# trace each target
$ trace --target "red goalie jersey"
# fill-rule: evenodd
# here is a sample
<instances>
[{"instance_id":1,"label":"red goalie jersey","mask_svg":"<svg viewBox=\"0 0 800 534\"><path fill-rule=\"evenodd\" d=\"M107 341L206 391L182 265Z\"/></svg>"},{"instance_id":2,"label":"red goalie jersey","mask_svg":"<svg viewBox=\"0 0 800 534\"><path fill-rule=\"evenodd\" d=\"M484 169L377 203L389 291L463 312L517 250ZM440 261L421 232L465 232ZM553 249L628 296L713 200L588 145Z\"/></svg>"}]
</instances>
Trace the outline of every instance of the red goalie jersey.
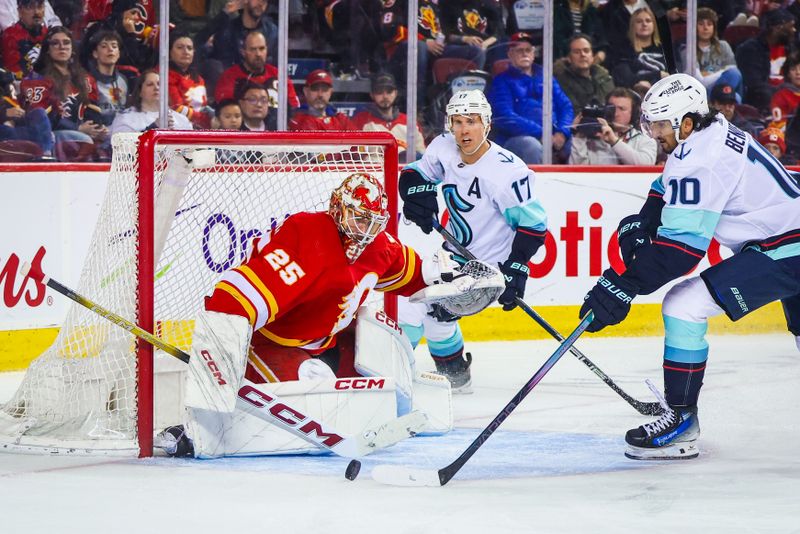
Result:
<instances>
[{"instance_id":1,"label":"red goalie jersey","mask_svg":"<svg viewBox=\"0 0 800 534\"><path fill-rule=\"evenodd\" d=\"M371 290L396 292L402 295L410 295L425 286L421 272L421 260L413 249L403 245L385 231L378 234L353 263L348 263L336 224L327 212L295 214L286 219L284 223L270 234L255 241L253 252L244 264L225 273L206 303L207 310L240 315L248 318L254 330L252 344L255 354L250 354L250 364L257 366L266 380L275 379L270 375L273 370L262 365L270 359L258 349L271 346L297 347L316 355L335 344L336 334L348 326ZM296 378L276 376L282 380Z\"/></svg>"}]
</instances>

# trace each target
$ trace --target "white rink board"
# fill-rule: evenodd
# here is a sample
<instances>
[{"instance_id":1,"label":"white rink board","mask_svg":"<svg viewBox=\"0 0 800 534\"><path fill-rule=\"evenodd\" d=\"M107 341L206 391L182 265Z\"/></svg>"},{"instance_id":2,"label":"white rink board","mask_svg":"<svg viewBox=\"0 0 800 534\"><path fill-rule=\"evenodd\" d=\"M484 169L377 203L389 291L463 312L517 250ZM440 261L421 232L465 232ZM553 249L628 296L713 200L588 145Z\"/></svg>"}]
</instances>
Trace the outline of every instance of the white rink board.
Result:
<instances>
[{"instance_id":1,"label":"white rink board","mask_svg":"<svg viewBox=\"0 0 800 534\"><path fill-rule=\"evenodd\" d=\"M0 227L4 228L0 248L0 296L0 330L49 327L60 324L66 314L67 301L48 292L45 296L33 282L23 280L13 272L12 254L21 260L31 261L38 252L45 272L69 285L76 285L102 200L108 172L6 172L0 182ZM528 284L527 301L534 305L567 305L580 303L587 289L610 263L608 249L618 222L622 217L638 211L656 173L624 173L549 172L537 174L535 191L548 213L548 226L553 238L534 258L536 280ZM242 252L241 238L256 229L238 227L235 221L212 228L211 233L223 256L227 256L228 244L237 256ZM426 236L400 218L399 237L425 257L442 242L436 234ZM665 290L639 297L637 303L659 303ZM198 235L196 253L202 258L202 236ZM612 242L612 254L617 254Z\"/></svg>"},{"instance_id":2,"label":"white rink board","mask_svg":"<svg viewBox=\"0 0 800 534\"><path fill-rule=\"evenodd\" d=\"M43 327L58 325L65 319L69 301L40 285L19 276L14 267L24 262L35 263L34 259L38 257L45 272L54 278L73 285L77 283L104 196L108 176L108 172L7 172L0 174L0 227L3 231L0 244L0 330Z\"/></svg>"}]
</instances>

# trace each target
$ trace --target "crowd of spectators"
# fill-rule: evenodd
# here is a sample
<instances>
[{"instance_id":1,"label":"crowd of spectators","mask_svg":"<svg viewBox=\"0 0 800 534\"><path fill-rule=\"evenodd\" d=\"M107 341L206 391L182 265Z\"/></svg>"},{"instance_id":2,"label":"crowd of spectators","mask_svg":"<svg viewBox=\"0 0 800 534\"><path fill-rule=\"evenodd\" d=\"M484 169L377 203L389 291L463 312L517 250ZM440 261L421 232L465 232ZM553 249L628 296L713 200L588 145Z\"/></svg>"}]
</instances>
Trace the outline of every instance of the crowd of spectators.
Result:
<instances>
[{"instance_id":1,"label":"crowd of spectators","mask_svg":"<svg viewBox=\"0 0 800 534\"><path fill-rule=\"evenodd\" d=\"M800 100L800 53L795 30L800 4L797 0L698 0L697 28L687 29L686 0L553 0L553 125L543 125L542 3L507 0L418 0L417 35L417 127L412 156L420 156L429 140L443 131L442 110L438 109L465 75L484 90L493 108L492 140L515 152L530 165L543 162L542 132L551 127L553 163L650 165L664 159L655 143L638 129L640 101L651 85L671 72L687 70L686 32L695 31L697 64L693 75L706 86L711 106L764 143L783 161L793 163L800 154L800 120L794 120ZM150 0L0 0L0 55L0 162L9 153L43 161L107 161L111 158L110 135L121 131L143 131L159 124L158 25L157 3ZM289 55L296 58L295 42L311 42L299 51L303 59L325 58L324 62L287 81L289 130L376 130L392 132L406 152L408 117L399 111L404 106L409 42L407 0L290 0ZM170 0L168 87L169 128L268 131L277 130L279 72L276 63L278 47L277 1L262 0ZM346 83L363 81L359 102L340 105L353 97Z\"/></svg>"}]
</instances>

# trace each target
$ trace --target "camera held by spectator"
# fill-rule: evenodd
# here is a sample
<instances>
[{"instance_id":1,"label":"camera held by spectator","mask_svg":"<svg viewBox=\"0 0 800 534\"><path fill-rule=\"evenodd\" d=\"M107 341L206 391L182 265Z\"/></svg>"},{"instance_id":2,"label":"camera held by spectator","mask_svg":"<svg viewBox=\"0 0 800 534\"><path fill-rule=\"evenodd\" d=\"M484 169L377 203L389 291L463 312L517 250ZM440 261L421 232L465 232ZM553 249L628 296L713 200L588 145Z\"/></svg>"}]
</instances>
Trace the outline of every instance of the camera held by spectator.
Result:
<instances>
[{"instance_id":1,"label":"camera held by spectator","mask_svg":"<svg viewBox=\"0 0 800 534\"><path fill-rule=\"evenodd\" d=\"M576 134L589 138L599 137L602 129L602 125L598 119L601 118L608 122L613 122L616 109L614 105L601 105L596 102L593 102L582 109L581 114L581 118L579 122L575 127Z\"/></svg>"}]
</instances>

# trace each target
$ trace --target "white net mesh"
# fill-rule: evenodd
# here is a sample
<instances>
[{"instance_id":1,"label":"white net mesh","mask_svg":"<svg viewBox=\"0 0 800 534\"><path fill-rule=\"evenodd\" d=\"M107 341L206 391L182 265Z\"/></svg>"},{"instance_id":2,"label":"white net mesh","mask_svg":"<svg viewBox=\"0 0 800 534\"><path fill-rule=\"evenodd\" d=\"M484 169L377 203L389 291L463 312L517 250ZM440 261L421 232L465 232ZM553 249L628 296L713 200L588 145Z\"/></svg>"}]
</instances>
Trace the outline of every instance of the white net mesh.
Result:
<instances>
[{"instance_id":1,"label":"white net mesh","mask_svg":"<svg viewBox=\"0 0 800 534\"><path fill-rule=\"evenodd\" d=\"M384 182L383 147L325 145L323 137L319 145L290 146L285 143L229 145L157 145L155 152L155 286L154 311L156 336L185 350L190 348L193 317L224 271L241 263L249 240L296 212L326 210L332 189L352 172L368 172ZM73 305L53 345L32 362L15 396L0 409L0 450L129 453L138 451L136 430L137 414L135 337L81 306ZM86 297L134 322L137 317L137 151L138 135L126 134L114 137L114 155L108 188L77 290ZM200 166L187 174L180 172L181 152L194 155Z\"/></svg>"}]
</instances>

